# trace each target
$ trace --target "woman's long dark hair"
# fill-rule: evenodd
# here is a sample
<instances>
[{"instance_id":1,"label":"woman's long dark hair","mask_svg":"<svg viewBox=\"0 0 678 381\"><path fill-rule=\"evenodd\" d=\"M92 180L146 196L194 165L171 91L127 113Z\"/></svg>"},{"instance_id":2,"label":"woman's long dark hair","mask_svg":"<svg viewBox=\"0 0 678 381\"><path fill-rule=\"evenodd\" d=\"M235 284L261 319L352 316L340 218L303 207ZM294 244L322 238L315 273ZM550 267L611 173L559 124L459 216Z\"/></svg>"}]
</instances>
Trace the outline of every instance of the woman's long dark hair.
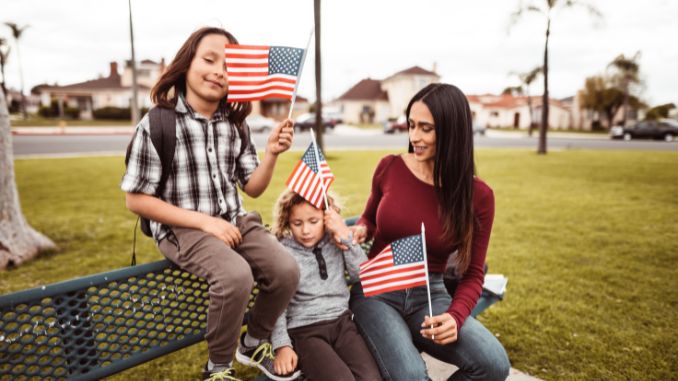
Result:
<instances>
[{"instance_id":1,"label":"woman's long dark hair","mask_svg":"<svg viewBox=\"0 0 678 381\"><path fill-rule=\"evenodd\" d=\"M410 101L405 112L408 121L412 105L416 102L423 102L428 108L434 119L436 138L436 149L433 176L435 190L439 204L439 215L442 221L445 238L453 240L454 244L458 251L456 266L456 274L463 274L469 266L471 255L471 245L474 227L473 197L474 181L474 159L472 117L467 98L459 88L448 84L430 84L418 92ZM410 141L408 152L414 152Z\"/></svg>"},{"instance_id":2,"label":"woman's long dark hair","mask_svg":"<svg viewBox=\"0 0 678 381\"><path fill-rule=\"evenodd\" d=\"M174 58L153 88L151 92L151 98L155 104L161 107L173 109L176 105L179 93L186 94L186 74L196 53L199 44L204 37L211 34L217 34L225 36L231 44L238 44L237 39L229 32L221 28L213 27L204 27L191 34L181 47ZM250 102L227 103L225 96L221 101L220 107L225 107L228 114L228 121L240 127L247 116L251 113L252 107Z\"/></svg>"}]
</instances>

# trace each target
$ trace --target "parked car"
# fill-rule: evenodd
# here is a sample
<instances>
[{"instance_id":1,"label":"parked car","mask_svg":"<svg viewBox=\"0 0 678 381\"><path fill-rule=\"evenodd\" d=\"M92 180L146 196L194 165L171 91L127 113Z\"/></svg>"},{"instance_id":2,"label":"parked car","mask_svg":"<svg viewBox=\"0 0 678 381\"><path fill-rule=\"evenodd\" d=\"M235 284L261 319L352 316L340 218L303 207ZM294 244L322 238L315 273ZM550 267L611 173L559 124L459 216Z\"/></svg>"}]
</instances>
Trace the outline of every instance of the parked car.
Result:
<instances>
[{"instance_id":1,"label":"parked car","mask_svg":"<svg viewBox=\"0 0 678 381\"><path fill-rule=\"evenodd\" d=\"M384 123L384 133L390 134L398 132L407 132L408 128L408 124L405 116L402 115L396 119L391 119Z\"/></svg>"},{"instance_id":2,"label":"parked car","mask_svg":"<svg viewBox=\"0 0 678 381\"><path fill-rule=\"evenodd\" d=\"M301 115L296 118L294 126L295 130L300 131L305 131L310 129L314 127L316 123L315 114L306 113ZM337 121L333 119L329 119L323 118L322 122L325 129L333 129L337 123Z\"/></svg>"},{"instance_id":3,"label":"parked car","mask_svg":"<svg viewBox=\"0 0 678 381\"><path fill-rule=\"evenodd\" d=\"M634 139L662 139L668 142L672 141L678 137L678 121L671 119L662 119L655 121L641 121L630 127L615 126L610 129L610 137L613 139L622 139L628 141Z\"/></svg>"},{"instance_id":4,"label":"parked car","mask_svg":"<svg viewBox=\"0 0 678 381\"><path fill-rule=\"evenodd\" d=\"M250 131L254 133L267 133L271 131L276 125L276 121L270 118L265 117L261 115L251 115L246 118L247 123L250 128Z\"/></svg>"}]
</instances>

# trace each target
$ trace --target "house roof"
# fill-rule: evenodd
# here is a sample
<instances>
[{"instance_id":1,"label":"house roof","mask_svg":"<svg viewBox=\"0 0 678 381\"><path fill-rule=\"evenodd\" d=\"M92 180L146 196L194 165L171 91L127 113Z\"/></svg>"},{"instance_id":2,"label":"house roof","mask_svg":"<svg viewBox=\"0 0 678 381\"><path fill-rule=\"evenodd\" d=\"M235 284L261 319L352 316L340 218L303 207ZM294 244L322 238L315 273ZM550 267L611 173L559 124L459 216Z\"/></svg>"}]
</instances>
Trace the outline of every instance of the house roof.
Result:
<instances>
[{"instance_id":1,"label":"house roof","mask_svg":"<svg viewBox=\"0 0 678 381\"><path fill-rule=\"evenodd\" d=\"M123 86L121 83L121 76L117 73L112 73L107 77L105 77L73 84L62 86L46 86L40 89L43 90L85 90L90 91L95 90L126 89L130 89L132 86ZM138 84L138 89L150 89L149 87L142 84Z\"/></svg>"},{"instance_id":2,"label":"house roof","mask_svg":"<svg viewBox=\"0 0 678 381\"><path fill-rule=\"evenodd\" d=\"M422 68L418 66L414 66L396 73L391 76L389 77L391 77L403 74L410 75L425 75L438 76L438 74L432 71L427 70Z\"/></svg>"},{"instance_id":3,"label":"house roof","mask_svg":"<svg viewBox=\"0 0 678 381\"><path fill-rule=\"evenodd\" d=\"M338 100L388 100L388 95L381 87L381 81L368 78L362 80L355 85L339 97Z\"/></svg>"},{"instance_id":4,"label":"house roof","mask_svg":"<svg viewBox=\"0 0 678 381\"><path fill-rule=\"evenodd\" d=\"M525 106L528 102L528 96L515 96L507 94L498 95L486 94L482 95L467 95L468 103L477 103L486 108L490 108L511 109ZM542 105L542 96L532 96L531 99L533 107L537 107ZM564 107L563 102L555 99L550 99L549 104L560 107Z\"/></svg>"}]
</instances>

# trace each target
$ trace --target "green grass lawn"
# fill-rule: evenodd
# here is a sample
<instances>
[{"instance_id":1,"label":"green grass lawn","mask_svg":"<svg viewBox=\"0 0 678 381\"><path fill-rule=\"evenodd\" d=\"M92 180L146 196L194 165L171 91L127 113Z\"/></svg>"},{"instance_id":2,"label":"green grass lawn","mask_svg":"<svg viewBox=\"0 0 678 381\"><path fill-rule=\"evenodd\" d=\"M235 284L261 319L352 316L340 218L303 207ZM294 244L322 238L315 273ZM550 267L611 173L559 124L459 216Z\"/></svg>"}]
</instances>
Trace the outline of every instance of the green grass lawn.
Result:
<instances>
[{"instance_id":1,"label":"green grass lawn","mask_svg":"<svg viewBox=\"0 0 678 381\"><path fill-rule=\"evenodd\" d=\"M496 217L488 258L490 272L507 274L509 281L506 299L481 315L480 320L497 335L506 348L514 367L547 380L670 380L678 373L678 279L675 272L678 267L678 152L555 151L542 158L527 150L478 150L478 174L494 188L496 199ZM122 157L76 159L16 160L16 173L24 212L31 224L55 240L61 250L0 275L0 292L4 293L127 266L130 260L131 240L135 217L124 209L124 196L117 186L124 167ZM333 190L342 195L346 216L360 213L369 191L371 174L379 158L388 152L328 152L328 160L337 178ZM122 373L113 379L195 379L206 358L206 345L202 343ZM271 188L258 200L246 200L246 208L258 210L270 222L272 205L299 154L282 155ZM140 263L162 259L150 240L144 237L138 246Z\"/></svg>"}]
</instances>

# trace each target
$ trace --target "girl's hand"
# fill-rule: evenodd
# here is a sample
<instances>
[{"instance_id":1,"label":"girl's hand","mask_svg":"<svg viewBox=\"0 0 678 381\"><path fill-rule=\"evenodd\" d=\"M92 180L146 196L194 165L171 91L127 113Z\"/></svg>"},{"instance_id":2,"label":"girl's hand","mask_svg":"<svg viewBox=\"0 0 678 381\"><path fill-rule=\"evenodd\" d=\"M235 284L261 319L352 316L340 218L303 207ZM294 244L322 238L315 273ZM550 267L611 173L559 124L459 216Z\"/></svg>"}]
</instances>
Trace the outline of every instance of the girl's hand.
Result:
<instances>
[{"instance_id":1,"label":"girl's hand","mask_svg":"<svg viewBox=\"0 0 678 381\"><path fill-rule=\"evenodd\" d=\"M286 119L277 125L275 129L273 129L269 136L267 143L267 151L276 156L283 152L287 151L291 147L294 135L293 122L291 119Z\"/></svg>"},{"instance_id":2,"label":"girl's hand","mask_svg":"<svg viewBox=\"0 0 678 381\"><path fill-rule=\"evenodd\" d=\"M290 346L285 346L280 348L276 349L275 353L274 366L275 373L279 375L286 375L292 373L297 368L298 357L296 353Z\"/></svg>"},{"instance_id":3,"label":"girl's hand","mask_svg":"<svg viewBox=\"0 0 678 381\"><path fill-rule=\"evenodd\" d=\"M332 235L334 239L336 245L342 250L348 250L348 247L347 247L341 243L341 239L347 240L351 233L351 230L345 225L344 221L341 217L331 206L329 209L325 211L324 219L324 223L325 227Z\"/></svg>"},{"instance_id":4,"label":"girl's hand","mask_svg":"<svg viewBox=\"0 0 678 381\"><path fill-rule=\"evenodd\" d=\"M433 317L425 316L424 322L420 325L424 328L420 331L423 337L431 339L437 344L443 345L457 341L457 333L458 333L456 321L448 312L444 313Z\"/></svg>"},{"instance_id":5,"label":"girl's hand","mask_svg":"<svg viewBox=\"0 0 678 381\"><path fill-rule=\"evenodd\" d=\"M349 228L352 232L353 234L353 243L361 244L364 243L367 237L367 227L361 224L357 224L352 226Z\"/></svg>"}]
</instances>

